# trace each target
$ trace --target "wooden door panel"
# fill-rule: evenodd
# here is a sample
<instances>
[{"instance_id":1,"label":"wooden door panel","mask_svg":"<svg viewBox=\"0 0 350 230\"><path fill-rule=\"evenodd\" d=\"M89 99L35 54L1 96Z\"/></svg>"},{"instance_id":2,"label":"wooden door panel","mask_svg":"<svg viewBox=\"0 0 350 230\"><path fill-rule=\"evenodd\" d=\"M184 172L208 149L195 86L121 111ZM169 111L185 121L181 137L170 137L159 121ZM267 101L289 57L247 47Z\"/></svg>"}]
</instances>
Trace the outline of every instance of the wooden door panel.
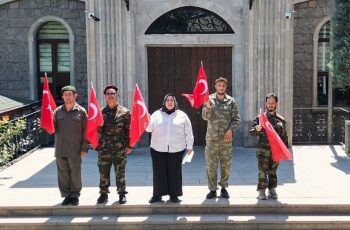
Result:
<instances>
[{"instance_id":1,"label":"wooden door panel","mask_svg":"<svg viewBox=\"0 0 350 230\"><path fill-rule=\"evenodd\" d=\"M206 123L202 118L201 113L201 109L197 110L191 107L185 98L180 94L185 93L191 93L195 85L200 64L202 59L208 78L210 94L215 91L214 84L216 78L220 75L232 79L232 47L150 47L147 49L148 61L148 75L149 109L151 113L160 108L165 94L171 92L175 93L180 109L184 111L189 117L191 121L195 138L195 145L205 145ZM229 82L227 92L231 93L231 82Z\"/></svg>"}]
</instances>

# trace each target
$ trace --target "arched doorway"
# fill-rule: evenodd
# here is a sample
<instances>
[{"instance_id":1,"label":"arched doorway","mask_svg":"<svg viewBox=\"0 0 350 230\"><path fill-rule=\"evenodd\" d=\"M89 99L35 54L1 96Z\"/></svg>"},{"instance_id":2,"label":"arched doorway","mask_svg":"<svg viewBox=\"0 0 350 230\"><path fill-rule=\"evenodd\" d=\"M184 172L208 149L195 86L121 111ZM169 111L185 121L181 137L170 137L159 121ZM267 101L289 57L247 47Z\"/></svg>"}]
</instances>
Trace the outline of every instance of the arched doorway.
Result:
<instances>
[{"instance_id":1,"label":"arched doorway","mask_svg":"<svg viewBox=\"0 0 350 230\"><path fill-rule=\"evenodd\" d=\"M204 68L207 73L210 93L214 92L214 82L217 76L220 75L232 80L232 46L222 46L218 45L212 46L208 44L204 46L187 45L187 47L175 46L170 46L164 45L154 45L147 47L148 71L148 87L149 109L152 113L161 106L164 95L169 92L175 93L179 106L189 117L193 127L195 145L205 145L206 122L202 119L201 110L196 110L190 106L186 99L180 95L183 93L191 93L195 84L200 63L203 61ZM158 34L195 34L228 34L234 34L233 30L225 20L213 12L199 7L186 6L171 10L157 18L148 28L145 33L147 35ZM229 81L228 92L232 92L232 82Z\"/></svg>"},{"instance_id":2,"label":"arched doorway","mask_svg":"<svg viewBox=\"0 0 350 230\"><path fill-rule=\"evenodd\" d=\"M41 99L42 95L42 86L44 74L47 73L49 80L49 85L54 98L58 104L64 103L63 102L60 95L61 88L66 85L70 84L70 74L71 68L70 63L70 53L69 34L67 30L64 25L59 22L53 21L49 21L41 26L38 31L36 36L37 58L37 74L38 98Z\"/></svg>"},{"instance_id":3,"label":"arched doorway","mask_svg":"<svg viewBox=\"0 0 350 230\"><path fill-rule=\"evenodd\" d=\"M330 23L328 20L328 22L324 24L320 30L317 43L317 98L317 102L318 102L317 106L327 106L328 104L328 93L329 73L329 69L328 65L330 60Z\"/></svg>"}]
</instances>

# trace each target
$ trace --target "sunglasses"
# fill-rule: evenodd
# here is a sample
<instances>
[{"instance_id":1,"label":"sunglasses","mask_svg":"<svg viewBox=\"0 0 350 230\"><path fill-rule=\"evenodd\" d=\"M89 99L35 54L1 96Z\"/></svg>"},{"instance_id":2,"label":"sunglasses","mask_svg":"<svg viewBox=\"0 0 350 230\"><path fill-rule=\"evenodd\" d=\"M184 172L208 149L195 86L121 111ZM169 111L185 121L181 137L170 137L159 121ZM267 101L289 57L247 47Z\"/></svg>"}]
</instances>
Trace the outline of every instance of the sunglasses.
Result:
<instances>
[{"instance_id":1,"label":"sunglasses","mask_svg":"<svg viewBox=\"0 0 350 230\"><path fill-rule=\"evenodd\" d=\"M115 93L105 93L106 96L115 96L117 94Z\"/></svg>"}]
</instances>

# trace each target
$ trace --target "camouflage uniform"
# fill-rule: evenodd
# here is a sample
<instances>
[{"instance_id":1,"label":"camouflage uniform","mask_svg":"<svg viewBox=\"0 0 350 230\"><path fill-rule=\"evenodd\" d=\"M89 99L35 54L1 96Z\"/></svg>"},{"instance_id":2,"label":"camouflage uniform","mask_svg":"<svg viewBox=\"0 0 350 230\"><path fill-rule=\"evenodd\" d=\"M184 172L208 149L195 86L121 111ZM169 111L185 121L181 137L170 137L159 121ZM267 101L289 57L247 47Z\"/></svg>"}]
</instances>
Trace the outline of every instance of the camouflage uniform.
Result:
<instances>
[{"instance_id":1,"label":"camouflage uniform","mask_svg":"<svg viewBox=\"0 0 350 230\"><path fill-rule=\"evenodd\" d=\"M217 187L217 173L218 163L220 160L221 170L221 178L219 185L224 188L228 187L228 180L231 172L232 154L232 141L226 142L224 140L225 133L229 130L238 129L240 118L238 113L238 109L234 98L226 94L224 100L220 102L217 98L216 93L209 95L211 103L211 108L208 108L204 103L202 111L202 116L204 120L208 121L207 127L206 138L205 156L208 181L208 186L210 191L216 191Z\"/></svg>"},{"instance_id":2,"label":"camouflage uniform","mask_svg":"<svg viewBox=\"0 0 350 230\"><path fill-rule=\"evenodd\" d=\"M259 133L255 128L256 125L259 125L259 117L256 117L253 122L252 128L250 130L250 134L253 136L259 136L259 139L257 148L258 168L259 172L258 177L258 183L257 190L259 191L267 188L272 189L277 187L277 170L280 162L274 162L272 159L272 155L270 147L265 130L263 128ZM288 139L286 129L286 123L283 117L276 113L273 115L267 112L264 113L271 124L286 146L288 146Z\"/></svg>"},{"instance_id":3,"label":"camouflage uniform","mask_svg":"<svg viewBox=\"0 0 350 230\"><path fill-rule=\"evenodd\" d=\"M112 109L107 106L102 109L103 118L104 118L104 126L99 128L100 137L98 151L98 164L100 175L100 186L99 184L101 194L105 193L105 194L109 193L110 179L110 172L112 164L114 165L116 180L117 190L119 194L126 194L125 173L125 169L127 158L125 151L129 144L129 134L131 115L129 110L122 106L118 105Z\"/></svg>"}]
</instances>

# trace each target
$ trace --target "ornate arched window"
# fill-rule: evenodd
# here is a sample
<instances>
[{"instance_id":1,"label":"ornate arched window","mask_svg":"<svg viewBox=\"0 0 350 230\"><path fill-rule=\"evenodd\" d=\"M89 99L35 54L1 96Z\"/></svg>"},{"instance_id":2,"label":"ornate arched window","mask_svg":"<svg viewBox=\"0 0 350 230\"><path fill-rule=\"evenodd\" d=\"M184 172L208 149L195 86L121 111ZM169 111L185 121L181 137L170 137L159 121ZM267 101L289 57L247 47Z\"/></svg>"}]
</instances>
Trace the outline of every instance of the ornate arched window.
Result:
<instances>
[{"instance_id":1,"label":"ornate arched window","mask_svg":"<svg viewBox=\"0 0 350 230\"><path fill-rule=\"evenodd\" d=\"M42 90L43 77L46 72L48 75L50 88L55 99L60 103L61 101L60 91L63 86L70 84L70 53L69 34L67 30L64 25L59 22L53 21L49 21L40 27L37 33L37 58L38 90L39 98L41 98Z\"/></svg>"},{"instance_id":2,"label":"ornate arched window","mask_svg":"<svg viewBox=\"0 0 350 230\"><path fill-rule=\"evenodd\" d=\"M233 30L227 22L218 15L208 10L202 8L196 7L187 6L174 9L164 14L155 20L149 27L144 34L234 34Z\"/></svg>"},{"instance_id":3,"label":"ornate arched window","mask_svg":"<svg viewBox=\"0 0 350 230\"><path fill-rule=\"evenodd\" d=\"M330 23L328 20L328 22L324 24L320 30L319 35L317 50L317 95L318 105L321 106L326 106L328 103L328 92L329 74L329 70L328 65L330 58Z\"/></svg>"}]
</instances>

